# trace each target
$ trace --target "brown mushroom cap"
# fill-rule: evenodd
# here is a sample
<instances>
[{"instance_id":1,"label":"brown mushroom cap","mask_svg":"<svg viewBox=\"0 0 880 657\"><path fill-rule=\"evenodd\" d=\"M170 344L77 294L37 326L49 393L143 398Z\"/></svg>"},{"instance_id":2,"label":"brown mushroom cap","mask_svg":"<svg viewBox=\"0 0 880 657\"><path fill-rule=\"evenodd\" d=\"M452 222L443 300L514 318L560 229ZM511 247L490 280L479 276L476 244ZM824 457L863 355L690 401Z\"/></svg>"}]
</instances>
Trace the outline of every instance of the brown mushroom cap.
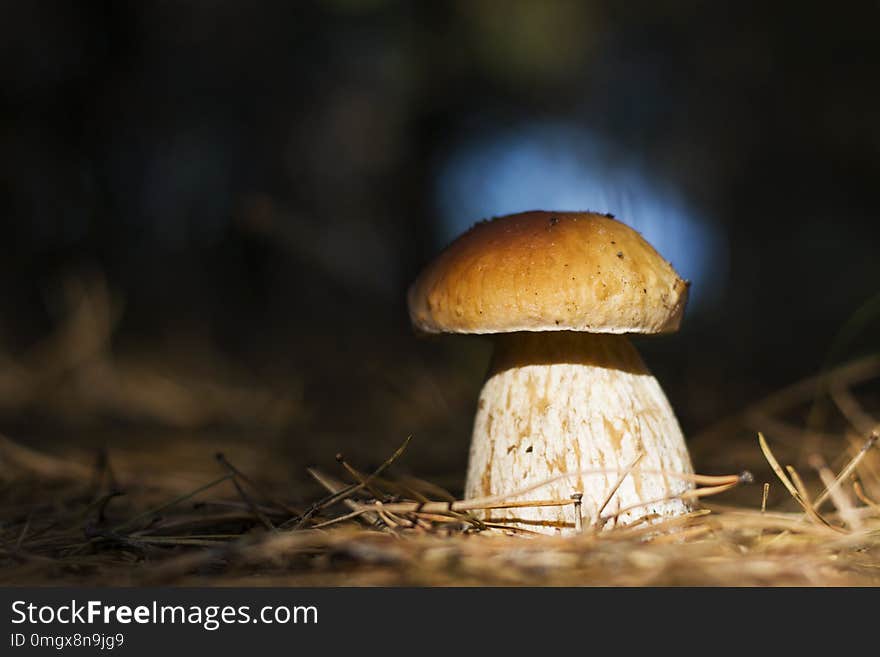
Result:
<instances>
[{"instance_id":1,"label":"brown mushroom cap","mask_svg":"<svg viewBox=\"0 0 880 657\"><path fill-rule=\"evenodd\" d=\"M677 331L687 299L688 285L638 232L608 216L585 212L557 212L533 211L495 218L477 224L450 244L421 274L408 291L410 317L415 328L428 333L499 333L521 331L581 331L597 333L659 333Z\"/></svg>"}]
</instances>

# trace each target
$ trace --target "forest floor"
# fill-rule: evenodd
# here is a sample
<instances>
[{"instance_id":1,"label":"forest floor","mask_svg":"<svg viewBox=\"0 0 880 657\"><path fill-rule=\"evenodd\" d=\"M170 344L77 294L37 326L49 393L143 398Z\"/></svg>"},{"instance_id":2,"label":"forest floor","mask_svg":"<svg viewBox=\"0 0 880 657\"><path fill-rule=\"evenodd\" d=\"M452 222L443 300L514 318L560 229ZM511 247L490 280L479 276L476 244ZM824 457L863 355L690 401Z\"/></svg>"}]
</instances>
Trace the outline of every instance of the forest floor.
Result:
<instances>
[{"instance_id":1,"label":"forest floor","mask_svg":"<svg viewBox=\"0 0 880 657\"><path fill-rule=\"evenodd\" d=\"M544 536L481 520L483 511L510 503L505 499L461 502L446 490L459 491L468 404L476 397L469 375L442 381L443 400L422 366L394 372L393 382L408 391L346 409L356 424L319 433L329 410L304 403L301 395L267 391L212 355L195 360L215 369L177 377L178 358L130 360L118 357L109 345L117 313L104 286L70 287L70 312L58 330L20 359L0 356L0 411L7 436L0 436L0 585L142 585L441 586L472 585L609 586L880 585L880 452L877 421L880 356L867 356L794 383L687 439L699 477L689 495L694 510L686 516L622 526L591 517L574 537ZM318 398L336 405L331 384ZM415 439L390 439L403 426Z\"/></svg>"}]
</instances>

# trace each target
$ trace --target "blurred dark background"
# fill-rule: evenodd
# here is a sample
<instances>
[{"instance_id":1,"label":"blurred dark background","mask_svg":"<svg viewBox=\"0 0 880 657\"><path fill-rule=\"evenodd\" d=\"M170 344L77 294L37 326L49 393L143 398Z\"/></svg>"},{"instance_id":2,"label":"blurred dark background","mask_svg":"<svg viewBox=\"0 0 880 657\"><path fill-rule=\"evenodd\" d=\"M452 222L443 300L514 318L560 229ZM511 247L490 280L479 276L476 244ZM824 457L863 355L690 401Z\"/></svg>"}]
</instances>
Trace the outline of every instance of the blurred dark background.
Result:
<instances>
[{"instance_id":1,"label":"blurred dark background","mask_svg":"<svg viewBox=\"0 0 880 657\"><path fill-rule=\"evenodd\" d=\"M169 445L231 443L266 447L263 460L290 474L341 451L378 462L412 433L410 468L455 487L463 475L471 419L488 356L488 342L476 337L415 338L405 308L405 287L450 238L484 216L534 208L607 210L640 230L693 283L694 299L680 334L637 341L691 436L773 390L835 361L877 349L871 301L880 291L876 211L880 163L878 3L789 3L325 0L320 2L4 2L0 21L0 431L21 440L114 445L168 456Z\"/></svg>"}]
</instances>

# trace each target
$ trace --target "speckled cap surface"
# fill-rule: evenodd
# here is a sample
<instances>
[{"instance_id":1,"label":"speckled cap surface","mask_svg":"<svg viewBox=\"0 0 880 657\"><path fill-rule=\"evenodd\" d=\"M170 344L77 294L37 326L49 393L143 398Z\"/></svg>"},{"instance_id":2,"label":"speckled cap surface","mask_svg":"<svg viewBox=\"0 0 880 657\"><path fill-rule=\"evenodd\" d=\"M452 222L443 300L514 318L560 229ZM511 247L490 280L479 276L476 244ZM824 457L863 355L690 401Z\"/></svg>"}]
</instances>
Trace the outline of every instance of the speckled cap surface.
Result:
<instances>
[{"instance_id":1,"label":"speckled cap surface","mask_svg":"<svg viewBox=\"0 0 880 657\"><path fill-rule=\"evenodd\" d=\"M677 331L687 301L688 284L637 231L608 216L587 212L561 212L531 211L480 222L454 241L428 265L408 290L409 313L414 327L427 333L465 333L484 334L523 331L582 331L598 333L661 333Z\"/></svg>"}]
</instances>

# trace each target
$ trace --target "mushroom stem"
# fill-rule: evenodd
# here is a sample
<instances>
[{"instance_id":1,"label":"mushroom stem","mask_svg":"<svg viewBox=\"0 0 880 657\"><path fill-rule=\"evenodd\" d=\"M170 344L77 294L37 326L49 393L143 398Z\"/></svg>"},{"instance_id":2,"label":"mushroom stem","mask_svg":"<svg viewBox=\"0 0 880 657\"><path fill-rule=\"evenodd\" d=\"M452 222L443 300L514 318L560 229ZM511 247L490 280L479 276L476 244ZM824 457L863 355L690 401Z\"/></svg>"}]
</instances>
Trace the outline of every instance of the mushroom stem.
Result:
<instances>
[{"instance_id":1,"label":"mushroom stem","mask_svg":"<svg viewBox=\"0 0 880 657\"><path fill-rule=\"evenodd\" d=\"M665 395L626 336L562 331L509 333L496 336L495 351L489 374L481 392L472 438L465 494L467 498L510 494L551 478L557 479L531 492L511 496L511 500L568 499L575 493L582 493L580 508L586 525L605 526L598 516L613 516L619 509L627 509L613 521L625 525L646 516L670 516L685 513L692 507L677 497L693 485L671 473L692 474L692 467L681 429ZM501 509L489 511L486 519L546 533L573 533L581 521L575 518L574 504L569 506ZM621 482L620 476L640 454L644 455ZM619 488L608 498L613 486Z\"/></svg>"}]
</instances>

